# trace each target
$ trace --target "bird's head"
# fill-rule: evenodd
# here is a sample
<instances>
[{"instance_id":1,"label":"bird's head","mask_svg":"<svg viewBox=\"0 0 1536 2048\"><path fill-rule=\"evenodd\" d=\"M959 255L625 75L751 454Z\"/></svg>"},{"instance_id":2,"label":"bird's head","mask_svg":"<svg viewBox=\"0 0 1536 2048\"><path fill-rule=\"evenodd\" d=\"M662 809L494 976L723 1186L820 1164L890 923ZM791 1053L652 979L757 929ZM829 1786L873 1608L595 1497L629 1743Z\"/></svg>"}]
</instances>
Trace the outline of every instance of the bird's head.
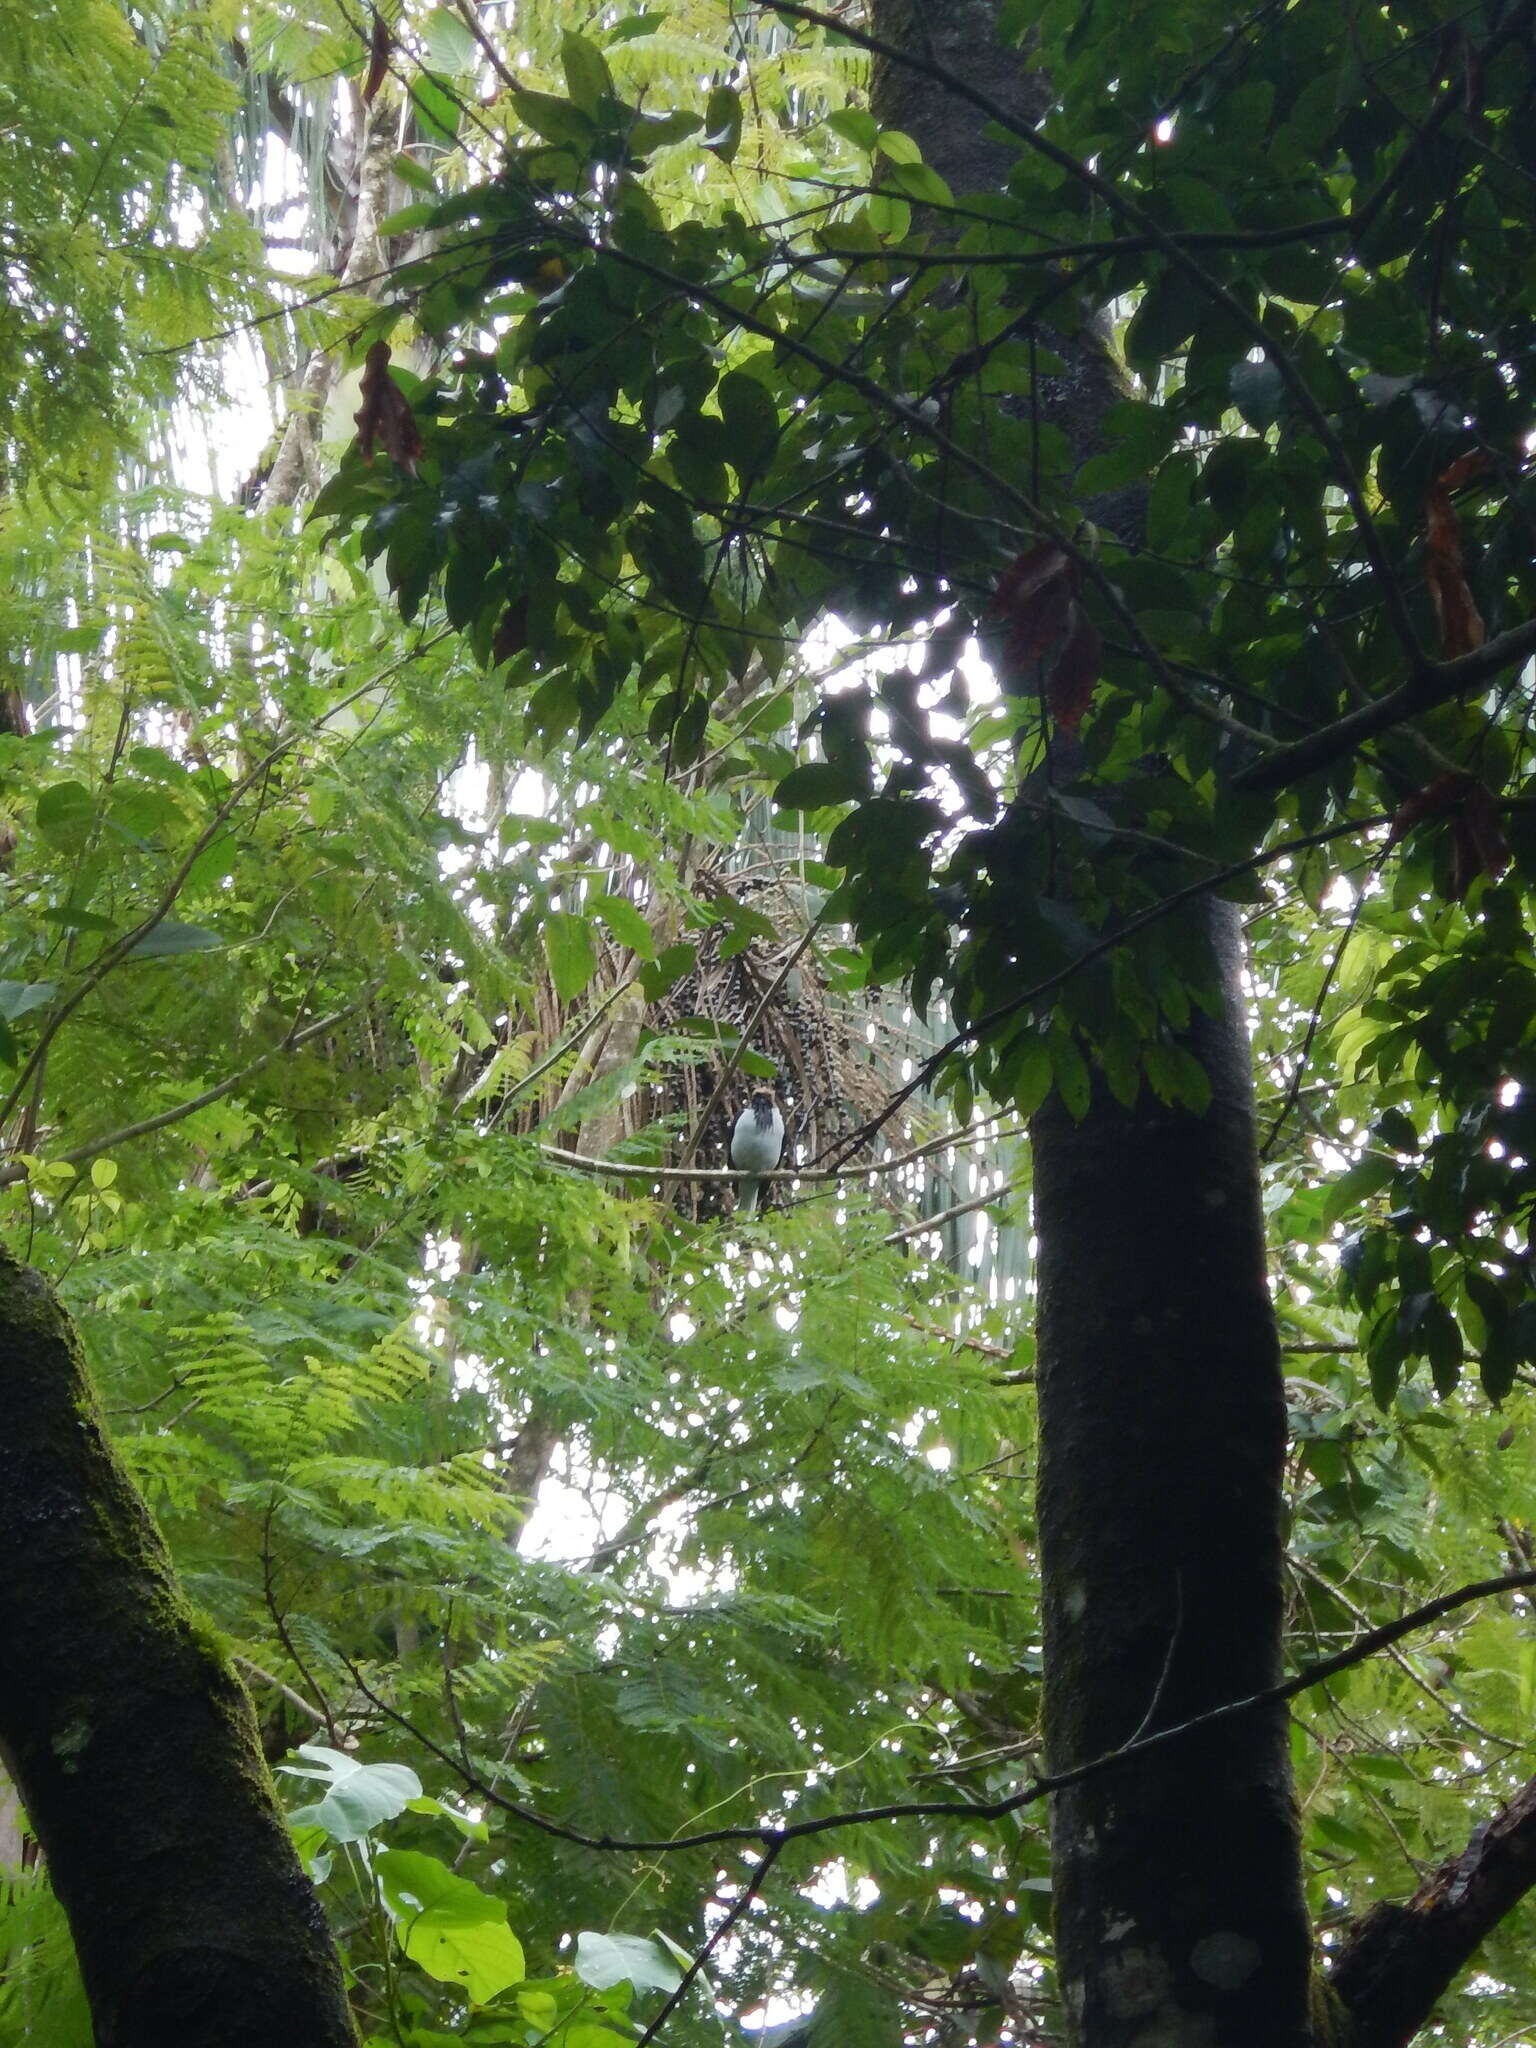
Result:
<instances>
[{"instance_id":1,"label":"bird's head","mask_svg":"<svg viewBox=\"0 0 1536 2048\"><path fill-rule=\"evenodd\" d=\"M764 1128L770 1123L777 1106L775 1092L771 1087L763 1086L752 1089L748 1104L759 1126Z\"/></svg>"}]
</instances>

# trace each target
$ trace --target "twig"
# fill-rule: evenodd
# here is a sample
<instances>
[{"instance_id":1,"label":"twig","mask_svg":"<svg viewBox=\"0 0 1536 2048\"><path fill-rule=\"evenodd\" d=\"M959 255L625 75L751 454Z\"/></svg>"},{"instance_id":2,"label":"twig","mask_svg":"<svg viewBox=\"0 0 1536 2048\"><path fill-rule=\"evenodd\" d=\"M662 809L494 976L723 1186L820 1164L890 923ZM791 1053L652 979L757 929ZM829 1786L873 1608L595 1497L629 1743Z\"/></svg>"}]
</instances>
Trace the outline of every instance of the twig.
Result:
<instances>
[{"instance_id":1,"label":"twig","mask_svg":"<svg viewBox=\"0 0 1536 2048\"><path fill-rule=\"evenodd\" d=\"M636 2048L645 2048L656 2039L663 2025L680 2004L714 1953L728 1936L757 1896L784 1846L782 1840L768 1843L729 1911L683 1974L678 1985L655 2018L639 2038Z\"/></svg>"},{"instance_id":2,"label":"twig","mask_svg":"<svg viewBox=\"0 0 1536 2048\"><path fill-rule=\"evenodd\" d=\"M37 1043L23 1067L9 1096L0 1107L0 1126L8 1120L60 1028L82 1001L166 919L197 861L244 798L286 753L368 693L411 656L403 658L340 699L315 721L286 735L237 783L183 856L153 909L93 959L78 985L48 1014Z\"/></svg>"},{"instance_id":3,"label":"twig","mask_svg":"<svg viewBox=\"0 0 1536 2048\"><path fill-rule=\"evenodd\" d=\"M172 1125L235 1091L273 1061L335 1028L369 1003L384 984L380 978L355 1001L301 1029L290 1030L281 1041L232 1076L171 1108L100 1136L63 1153L49 1164L78 1166L131 1141ZM0 1168L0 1187L28 1178L30 1169L19 1161Z\"/></svg>"},{"instance_id":4,"label":"twig","mask_svg":"<svg viewBox=\"0 0 1536 2048\"><path fill-rule=\"evenodd\" d=\"M1337 1652L1311 1662L1277 1684L1207 1710L1059 1773L1037 1774L1018 1791L987 1802L942 1800L898 1802L840 1812L782 1825L763 1822L650 1839L589 1835L502 1795L468 1771L447 1751L371 1690L355 1665L342 1659L362 1697L452 1771L477 1797L548 1836L594 1851L662 1855L722 1844L756 1842L781 1849L793 1841L889 1820L954 1818L975 1822L1002 1819L1049 1796L1236 1715L1291 1699L1360 1663L1412 1633L1473 1602L1536 1587L1536 1568L1467 1584L1361 1635Z\"/></svg>"},{"instance_id":5,"label":"twig","mask_svg":"<svg viewBox=\"0 0 1536 2048\"><path fill-rule=\"evenodd\" d=\"M1047 995L1097 959L1115 950L1139 931L1158 922L1189 901L1287 855L1390 822L1390 814L1380 812L1284 840L1189 884L1129 917L1063 967L1003 1003L954 1034L918 1067L911 1080L893 1095L883 1110L846 1140L835 1164L845 1160L872 1138L906 1101L929 1083L955 1051L985 1038L996 1026Z\"/></svg>"}]
</instances>

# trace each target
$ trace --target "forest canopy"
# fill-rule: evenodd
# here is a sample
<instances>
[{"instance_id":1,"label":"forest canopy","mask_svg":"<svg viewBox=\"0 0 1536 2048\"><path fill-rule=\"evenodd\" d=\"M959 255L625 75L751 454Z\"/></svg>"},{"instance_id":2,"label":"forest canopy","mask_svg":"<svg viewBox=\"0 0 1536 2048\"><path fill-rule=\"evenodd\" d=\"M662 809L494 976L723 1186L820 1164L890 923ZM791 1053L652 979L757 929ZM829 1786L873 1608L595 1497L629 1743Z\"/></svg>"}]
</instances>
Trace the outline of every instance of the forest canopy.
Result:
<instances>
[{"instance_id":1,"label":"forest canopy","mask_svg":"<svg viewBox=\"0 0 1536 2048\"><path fill-rule=\"evenodd\" d=\"M0 1430L10 1594L0 1594L0 2043L327 2041L826 2048L1514 2043L1533 2023L1536 1073L1536 546L1536 81L1531 0L1227 7L1194 0L549 5L41 0L0 36L0 443L0 1323L13 1391ZM732 1166L732 1130L753 1086L772 1089L788 1138L756 1215Z\"/></svg>"}]
</instances>

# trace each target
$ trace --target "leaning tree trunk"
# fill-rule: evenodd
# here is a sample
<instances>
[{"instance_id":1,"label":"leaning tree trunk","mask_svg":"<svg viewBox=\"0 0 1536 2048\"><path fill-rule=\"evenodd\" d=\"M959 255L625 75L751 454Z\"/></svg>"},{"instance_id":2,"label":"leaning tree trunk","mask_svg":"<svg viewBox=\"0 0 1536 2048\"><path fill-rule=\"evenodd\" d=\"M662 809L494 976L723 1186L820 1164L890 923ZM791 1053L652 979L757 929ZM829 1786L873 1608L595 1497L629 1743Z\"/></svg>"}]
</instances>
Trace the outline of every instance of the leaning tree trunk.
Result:
<instances>
[{"instance_id":1,"label":"leaning tree trunk","mask_svg":"<svg viewBox=\"0 0 1536 2048\"><path fill-rule=\"evenodd\" d=\"M149 1513L106 1438L73 1331L42 1279L0 1250L0 1656L0 1755L17 1784L70 1924L100 2048L267 2048L285 2042L312 2048L351 2048L356 2041L335 1950L274 1798L249 1702L212 1633L185 1603Z\"/></svg>"},{"instance_id":2,"label":"leaning tree trunk","mask_svg":"<svg viewBox=\"0 0 1536 2048\"><path fill-rule=\"evenodd\" d=\"M1220 960L1227 1001L1222 1019L1199 1018L1186 1042L1213 1081L1213 1102L1203 1117L1166 1107L1146 1090L1128 1110L1101 1088L1080 1124L1055 1100L1033 1124L1035 1215L1039 1241L1040 1550L1045 1612L1044 1715L1048 1768L1063 1772L1272 1685L1281 1670L1283 1384L1266 1268L1237 920L1226 904L1192 910ZM1070 2037L1081 2048L1307 2048L1310 1951L1284 1709L1278 1706L1226 1716L1090 1777L1052 1801L1055 1961ZM995 0L872 0L874 33L915 57L929 53L1022 121L1038 117L1050 94L1020 56L995 44ZM1003 181L1014 150L988 136L978 114L908 65L886 59L875 64L875 108L882 122L908 130L957 194ZM1091 330L1047 335L1065 370L1042 393L1042 410L1086 458L1106 408L1125 394L1101 336ZM1094 513L1132 543L1140 529L1140 505L1124 497Z\"/></svg>"}]
</instances>

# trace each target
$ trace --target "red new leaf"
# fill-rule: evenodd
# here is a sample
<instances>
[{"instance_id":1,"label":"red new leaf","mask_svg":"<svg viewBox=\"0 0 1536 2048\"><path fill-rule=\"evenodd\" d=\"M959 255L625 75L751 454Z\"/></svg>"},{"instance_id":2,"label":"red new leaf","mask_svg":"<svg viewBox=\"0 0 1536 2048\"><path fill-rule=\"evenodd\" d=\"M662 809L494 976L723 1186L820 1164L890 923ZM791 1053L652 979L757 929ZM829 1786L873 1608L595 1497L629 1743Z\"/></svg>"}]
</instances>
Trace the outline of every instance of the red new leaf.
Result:
<instances>
[{"instance_id":1,"label":"red new leaf","mask_svg":"<svg viewBox=\"0 0 1536 2048\"><path fill-rule=\"evenodd\" d=\"M1453 812L1450 894L1454 900L1463 900L1478 874L1499 875L1508 867L1510 855L1493 794L1471 774L1451 772L1441 775L1404 800L1394 816L1386 843L1396 845L1412 828L1430 818Z\"/></svg>"},{"instance_id":2,"label":"red new leaf","mask_svg":"<svg viewBox=\"0 0 1536 2048\"><path fill-rule=\"evenodd\" d=\"M1454 848L1452 890L1458 900L1464 898L1473 881L1480 874L1501 875L1509 864L1510 854L1492 794L1484 784L1474 782L1466 792L1454 828Z\"/></svg>"},{"instance_id":3,"label":"red new leaf","mask_svg":"<svg viewBox=\"0 0 1536 2048\"><path fill-rule=\"evenodd\" d=\"M386 342L377 341L368 348L362 379L362 405L354 416L358 431L358 442L364 460L371 463L376 441L406 473L414 476L424 445L410 405L390 374L390 349Z\"/></svg>"},{"instance_id":4,"label":"red new leaf","mask_svg":"<svg viewBox=\"0 0 1536 2048\"><path fill-rule=\"evenodd\" d=\"M1489 459L1479 450L1454 462L1436 481L1426 495L1426 575L1439 626L1442 655L1449 660L1483 645L1486 629L1463 572L1459 527L1450 494L1487 468Z\"/></svg>"},{"instance_id":5,"label":"red new leaf","mask_svg":"<svg viewBox=\"0 0 1536 2048\"><path fill-rule=\"evenodd\" d=\"M1100 673L1103 647L1101 635L1082 608L1074 603L1067 636L1045 682L1045 702L1060 727L1067 732L1075 732L1087 710Z\"/></svg>"},{"instance_id":6,"label":"red new leaf","mask_svg":"<svg viewBox=\"0 0 1536 2048\"><path fill-rule=\"evenodd\" d=\"M1459 804L1474 780L1464 773L1451 772L1442 775L1422 787L1404 800L1393 817L1387 843L1389 847L1398 844L1414 826Z\"/></svg>"},{"instance_id":7,"label":"red new leaf","mask_svg":"<svg viewBox=\"0 0 1536 2048\"><path fill-rule=\"evenodd\" d=\"M1011 681L1021 688L1038 681L1047 710L1066 730L1075 730L1087 708L1099 670L1103 642L1077 602L1082 582L1080 567L1057 544L1045 543L1021 552L1000 575L990 610L1007 623L1002 662Z\"/></svg>"},{"instance_id":8,"label":"red new leaf","mask_svg":"<svg viewBox=\"0 0 1536 2048\"><path fill-rule=\"evenodd\" d=\"M373 11L369 64L361 95L364 105L371 105L386 78L392 43L390 29L381 12L376 6Z\"/></svg>"}]
</instances>

